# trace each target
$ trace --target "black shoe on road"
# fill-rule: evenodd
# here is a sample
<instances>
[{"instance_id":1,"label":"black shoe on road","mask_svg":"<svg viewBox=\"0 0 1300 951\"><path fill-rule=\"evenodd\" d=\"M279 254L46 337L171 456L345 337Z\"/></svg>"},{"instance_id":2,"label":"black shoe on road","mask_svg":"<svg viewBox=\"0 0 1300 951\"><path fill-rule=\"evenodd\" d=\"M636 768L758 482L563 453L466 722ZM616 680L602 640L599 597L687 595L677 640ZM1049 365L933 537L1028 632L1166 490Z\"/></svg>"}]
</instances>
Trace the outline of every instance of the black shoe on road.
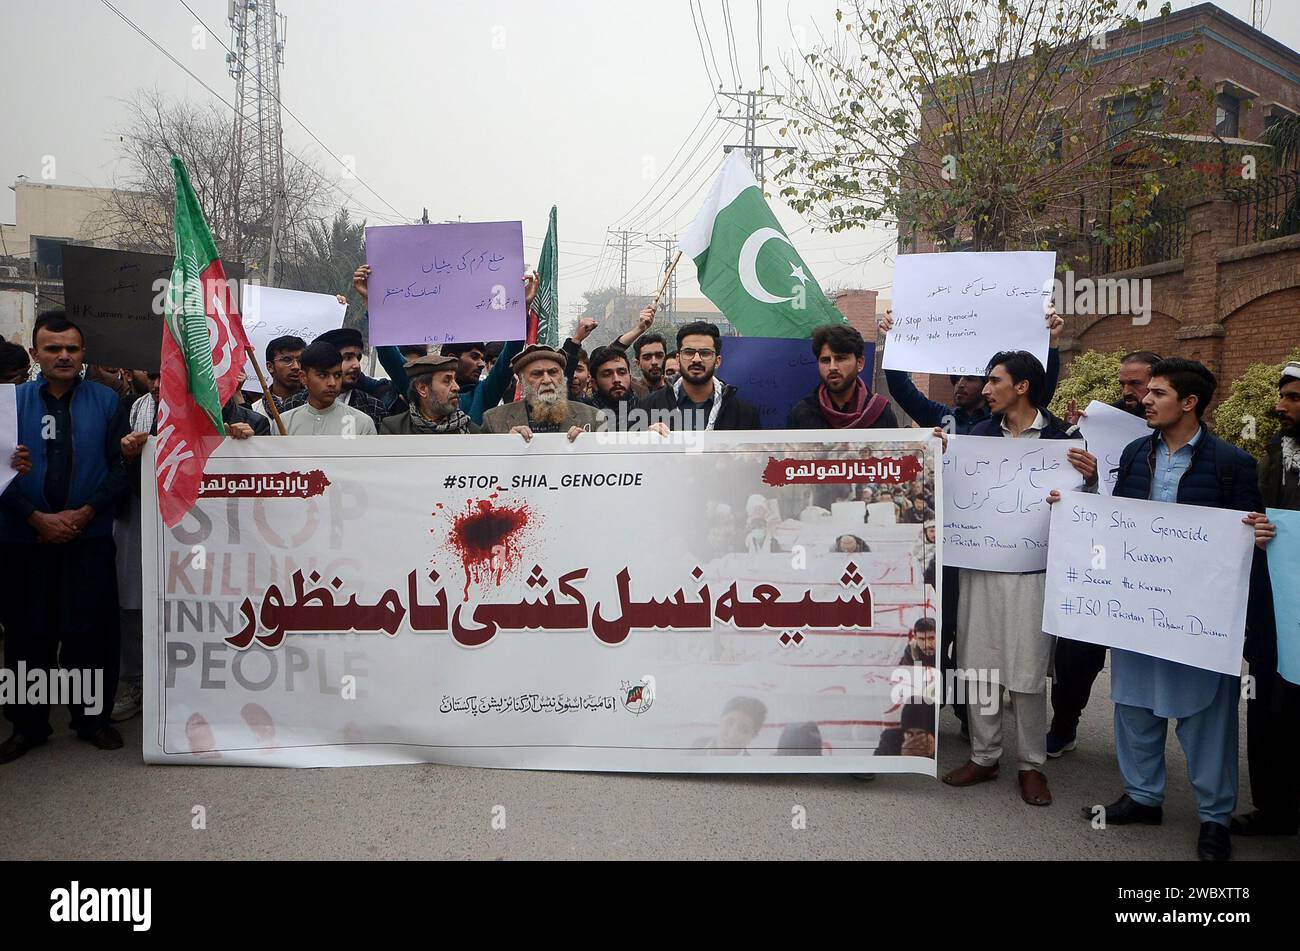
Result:
<instances>
[{"instance_id":1,"label":"black shoe on road","mask_svg":"<svg viewBox=\"0 0 1300 951\"><path fill-rule=\"evenodd\" d=\"M1125 794L1115 802L1104 808L1104 820L1107 825L1121 825L1134 824L1157 825L1162 824L1163 812L1161 806L1149 806L1138 803ZM1082 811L1085 818L1091 821L1095 814L1095 807L1084 807Z\"/></svg>"},{"instance_id":2,"label":"black shoe on road","mask_svg":"<svg viewBox=\"0 0 1300 951\"><path fill-rule=\"evenodd\" d=\"M1197 853L1200 861L1227 861L1231 855L1231 837L1228 827L1214 822L1203 822L1201 826L1197 846Z\"/></svg>"},{"instance_id":3,"label":"black shoe on road","mask_svg":"<svg viewBox=\"0 0 1300 951\"><path fill-rule=\"evenodd\" d=\"M0 747L0 764L11 762L26 754L29 750L45 744L47 740L43 738L36 741L15 731Z\"/></svg>"},{"instance_id":4,"label":"black shoe on road","mask_svg":"<svg viewBox=\"0 0 1300 951\"><path fill-rule=\"evenodd\" d=\"M105 724L86 732L78 732L79 738L102 750L115 750L123 747L124 742L119 732L112 726Z\"/></svg>"}]
</instances>

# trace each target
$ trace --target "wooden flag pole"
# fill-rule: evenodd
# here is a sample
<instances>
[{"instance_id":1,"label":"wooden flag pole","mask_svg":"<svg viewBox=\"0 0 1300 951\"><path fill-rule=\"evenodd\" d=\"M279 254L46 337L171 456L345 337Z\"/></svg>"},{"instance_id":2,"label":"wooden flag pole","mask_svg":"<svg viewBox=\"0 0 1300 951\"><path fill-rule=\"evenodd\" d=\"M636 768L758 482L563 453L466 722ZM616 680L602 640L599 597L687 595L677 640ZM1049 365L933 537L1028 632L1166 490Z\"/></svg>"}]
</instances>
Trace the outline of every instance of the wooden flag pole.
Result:
<instances>
[{"instance_id":1,"label":"wooden flag pole","mask_svg":"<svg viewBox=\"0 0 1300 951\"><path fill-rule=\"evenodd\" d=\"M651 305L657 310L660 300L683 252L679 249L671 260L660 286L655 296Z\"/></svg>"},{"instance_id":2,"label":"wooden flag pole","mask_svg":"<svg viewBox=\"0 0 1300 951\"><path fill-rule=\"evenodd\" d=\"M252 347L250 345L246 347L246 353L256 372L264 397L264 401L272 416L281 436L287 435L286 431L275 402L268 388L262 369L258 364Z\"/></svg>"}]
</instances>

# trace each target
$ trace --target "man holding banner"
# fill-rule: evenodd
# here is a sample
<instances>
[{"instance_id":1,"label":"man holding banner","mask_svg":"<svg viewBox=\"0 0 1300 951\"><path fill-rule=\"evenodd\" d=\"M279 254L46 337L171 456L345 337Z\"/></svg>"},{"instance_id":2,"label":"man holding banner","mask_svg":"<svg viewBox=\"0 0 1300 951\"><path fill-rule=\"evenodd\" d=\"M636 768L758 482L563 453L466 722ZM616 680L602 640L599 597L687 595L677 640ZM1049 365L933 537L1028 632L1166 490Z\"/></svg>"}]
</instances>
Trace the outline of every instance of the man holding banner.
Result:
<instances>
[{"instance_id":1,"label":"man holding banner","mask_svg":"<svg viewBox=\"0 0 1300 951\"><path fill-rule=\"evenodd\" d=\"M82 331L60 311L44 313L35 324L32 353L40 366L40 375L16 389L19 449L27 448L31 466L9 484L0 500L0 547L5 571L0 572L0 619L6 631L4 670L24 685L30 674L42 670L51 684L58 682L52 672L63 669L82 681L77 704L68 699L75 733L101 750L122 748L122 737L109 723L118 677L120 631L113 531L114 511L128 488L119 445L127 429L126 412L114 390L79 377L84 358ZM0 747L0 763L10 763L50 737L49 703L9 702L4 713L15 729Z\"/></svg>"},{"instance_id":2,"label":"man holding banner","mask_svg":"<svg viewBox=\"0 0 1300 951\"><path fill-rule=\"evenodd\" d=\"M1177 719L1177 734L1185 754L1201 821L1197 855L1204 861L1222 861L1231 857L1229 822L1236 799L1238 772L1238 708L1240 688L1238 677L1116 648L1112 652L1112 688L1118 761L1125 788L1124 794L1105 809L1106 824L1161 824L1165 781L1165 748L1168 720ZM1211 434L1201 419L1218 385L1212 373L1199 362L1174 357L1156 363L1144 402L1147 420L1154 433L1129 445L1122 455L1113 496L1256 512L1262 507L1254 459L1248 454ZM1093 808L1083 809L1089 821L1095 818Z\"/></svg>"}]
</instances>

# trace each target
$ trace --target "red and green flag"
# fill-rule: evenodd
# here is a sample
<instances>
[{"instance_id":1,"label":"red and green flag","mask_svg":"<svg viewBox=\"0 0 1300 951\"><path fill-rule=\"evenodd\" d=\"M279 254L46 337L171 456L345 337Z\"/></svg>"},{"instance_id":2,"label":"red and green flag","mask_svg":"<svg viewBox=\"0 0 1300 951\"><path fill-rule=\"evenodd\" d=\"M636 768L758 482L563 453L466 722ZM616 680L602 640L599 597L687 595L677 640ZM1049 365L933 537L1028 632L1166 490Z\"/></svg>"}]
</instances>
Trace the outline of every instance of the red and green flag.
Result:
<instances>
[{"instance_id":1,"label":"red and green flag","mask_svg":"<svg viewBox=\"0 0 1300 951\"><path fill-rule=\"evenodd\" d=\"M233 293L182 160L174 155L171 160L176 190L174 229L176 254L165 304L165 327L162 340L161 377L155 453L158 498L164 522L169 528L177 524L196 502L207 459L224 433L221 408L235 391L249 346L238 310L238 295Z\"/></svg>"}]
</instances>

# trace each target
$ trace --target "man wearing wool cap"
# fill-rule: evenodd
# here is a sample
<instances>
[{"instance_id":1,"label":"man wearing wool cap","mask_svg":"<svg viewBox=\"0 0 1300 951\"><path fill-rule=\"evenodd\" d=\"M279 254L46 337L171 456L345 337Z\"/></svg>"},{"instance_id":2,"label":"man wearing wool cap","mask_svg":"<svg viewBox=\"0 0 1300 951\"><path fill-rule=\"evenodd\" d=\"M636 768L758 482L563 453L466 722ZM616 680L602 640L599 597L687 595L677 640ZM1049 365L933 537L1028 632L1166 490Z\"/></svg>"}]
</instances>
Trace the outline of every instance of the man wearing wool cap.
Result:
<instances>
[{"instance_id":1,"label":"man wearing wool cap","mask_svg":"<svg viewBox=\"0 0 1300 951\"><path fill-rule=\"evenodd\" d=\"M441 356L419 356L407 361L404 366L409 384L406 410L387 417L381 423L380 432L384 434L456 434L475 433L480 430L460 408L457 375L458 357L453 355Z\"/></svg>"},{"instance_id":2,"label":"man wearing wool cap","mask_svg":"<svg viewBox=\"0 0 1300 951\"><path fill-rule=\"evenodd\" d=\"M511 360L511 367L519 379L521 400L492 408L484 413L482 431L486 433L517 433L527 442L536 433L564 432L572 442L580 432L595 430L597 423L596 411L590 406L570 401L567 397L567 386L564 375L566 356L562 351L546 346L534 344L528 346Z\"/></svg>"}]
</instances>

